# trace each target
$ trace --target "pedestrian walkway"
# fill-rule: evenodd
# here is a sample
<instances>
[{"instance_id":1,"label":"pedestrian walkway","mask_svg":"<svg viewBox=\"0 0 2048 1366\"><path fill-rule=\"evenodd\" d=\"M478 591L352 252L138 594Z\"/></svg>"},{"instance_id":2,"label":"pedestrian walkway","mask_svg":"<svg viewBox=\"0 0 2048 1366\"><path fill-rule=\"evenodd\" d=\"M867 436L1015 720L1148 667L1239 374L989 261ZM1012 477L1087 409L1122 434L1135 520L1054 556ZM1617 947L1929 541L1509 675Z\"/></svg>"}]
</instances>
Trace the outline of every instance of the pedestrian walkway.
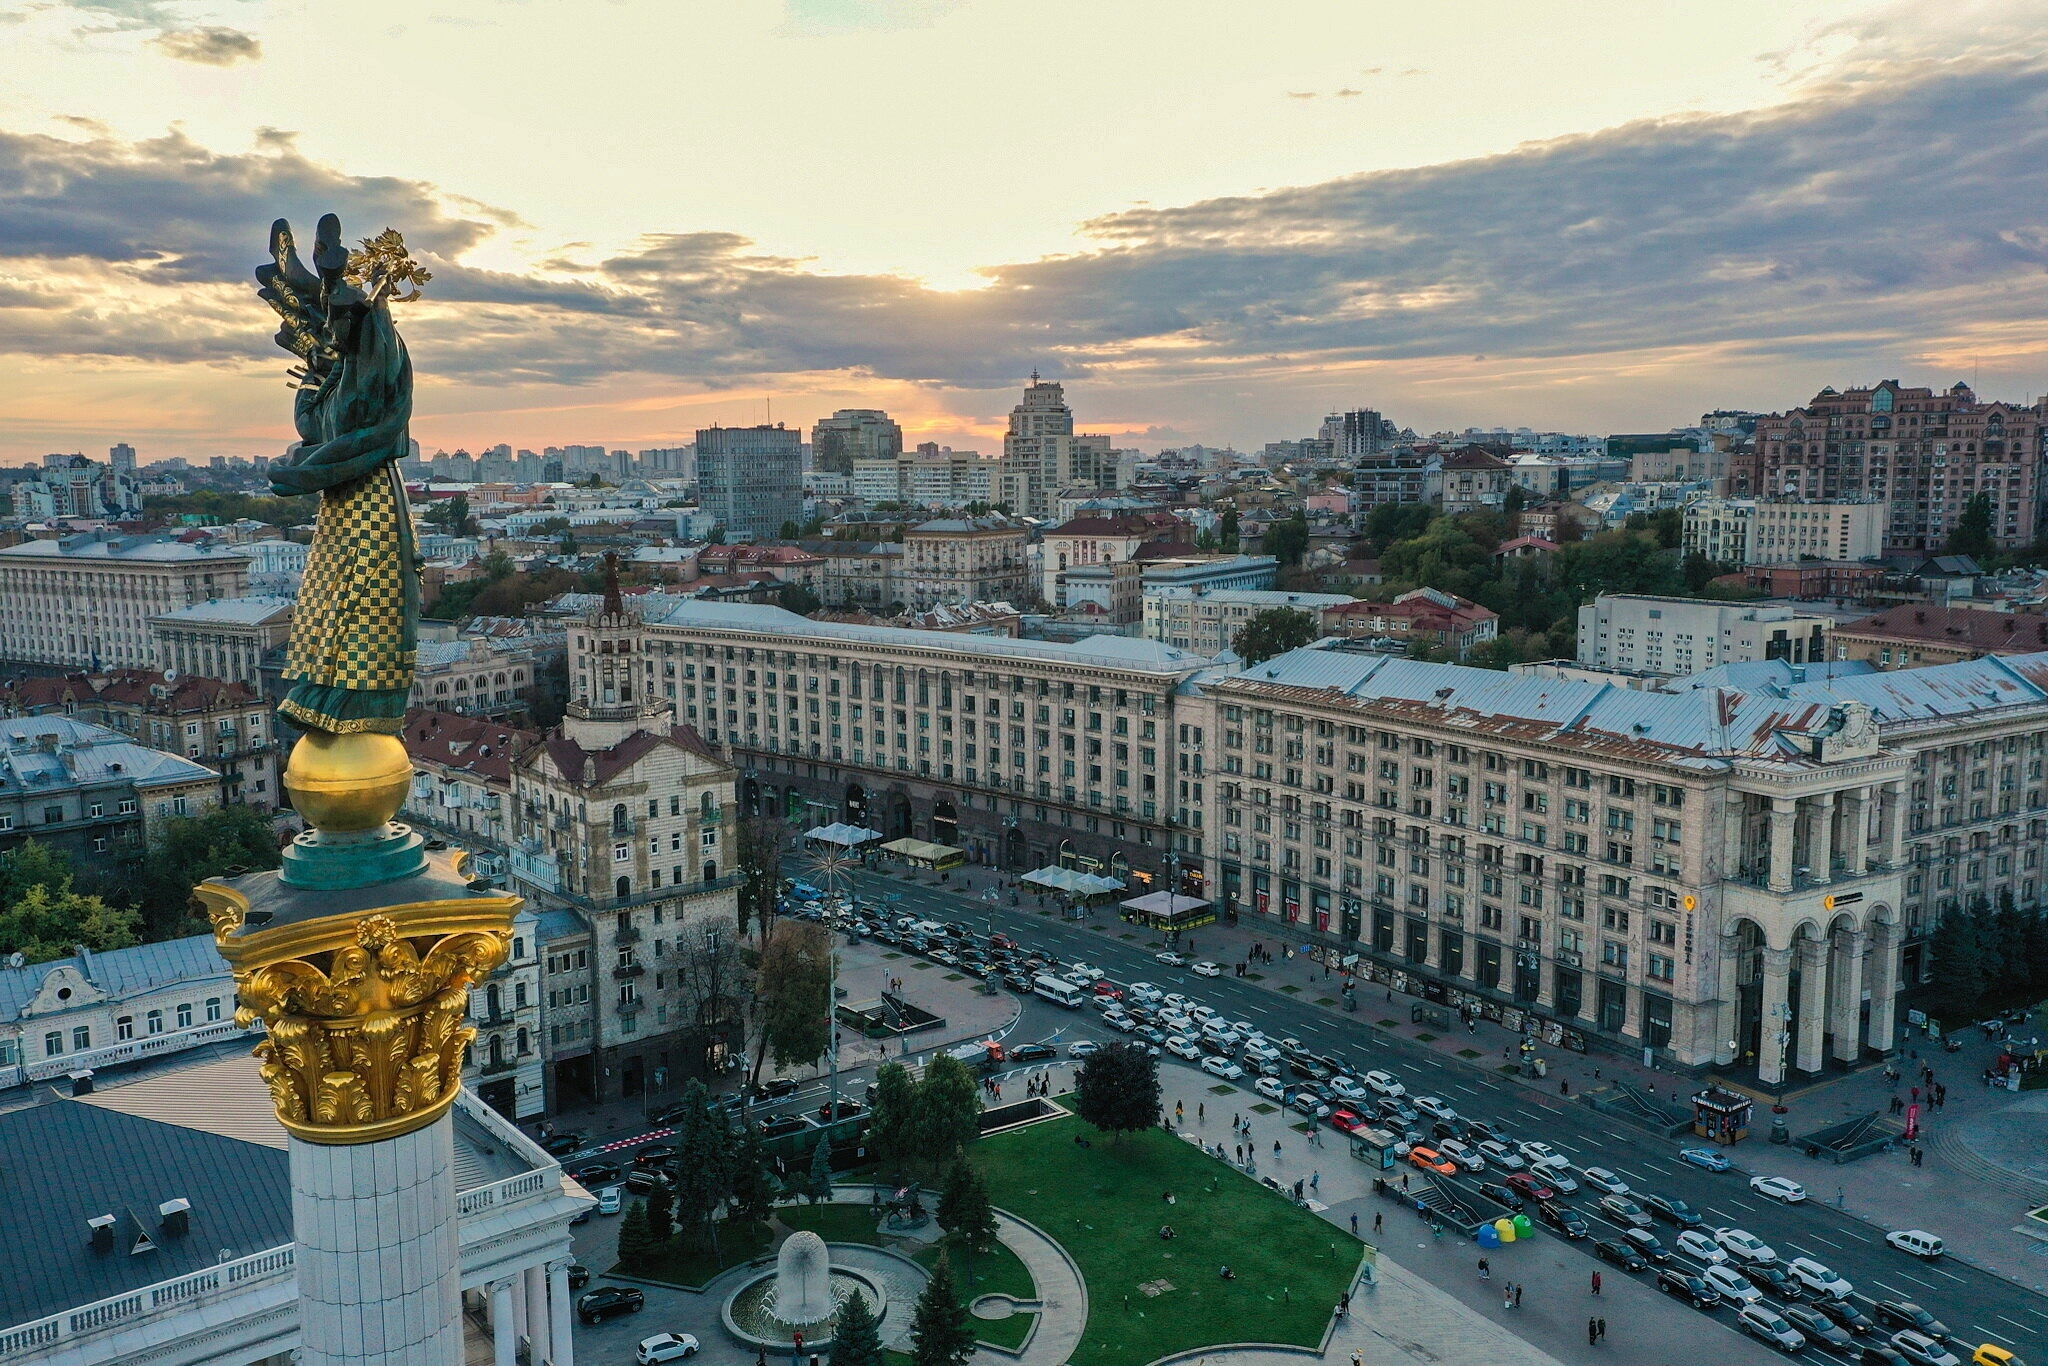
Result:
<instances>
[{"instance_id":1,"label":"pedestrian walkway","mask_svg":"<svg viewBox=\"0 0 2048 1366\"><path fill-rule=\"evenodd\" d=\"M1076 1267L1057 1244L1035 1227L1006 1214L998 1214L999 1240L1022 1260L1037 1289L1037 1324L1017 1359L1024 1366L1063 1366L1081 1344L1089 1310L1088 1291Z\"/></svg>"}]
</instances>

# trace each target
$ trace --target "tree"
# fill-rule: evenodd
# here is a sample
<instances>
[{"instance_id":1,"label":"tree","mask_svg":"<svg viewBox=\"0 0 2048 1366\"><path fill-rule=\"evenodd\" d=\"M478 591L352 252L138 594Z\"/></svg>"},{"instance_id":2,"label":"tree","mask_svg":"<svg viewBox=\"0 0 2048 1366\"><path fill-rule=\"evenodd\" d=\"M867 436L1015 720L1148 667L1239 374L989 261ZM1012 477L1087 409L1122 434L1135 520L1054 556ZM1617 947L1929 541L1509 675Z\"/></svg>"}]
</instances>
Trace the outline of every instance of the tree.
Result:
<instances>
[{"instance_id":1,"label":"tree","mask_svg":"<svg viewBox=\"0 0 2048 1366\"><path fill-rule=\"evenodd\" d=\"M876 1321L863 1296L854 1294L848 1296L840 1311L833 1337L831 1352L833 1366L885 1366L885 1358Z\"/></svg>"},{"instance_id":2,"label":"tree","mask_svg":"<svg viewBox=\"0 0 2048 1366\"><path fill-rule=\"evenodd\" d=\"M959 1245L971 1251L985 1250L995 1242L998 1230L995 1212L985 1183L976 1169L964 1159L955 1162L937 1207L937 1222Z\"/></svg>"},{"instance_id":3,"label":"tree","mask_svg":"<svg viewBox=\"0 0 2048 1366\"><path fill-rule=\"evenodd\" d=\"M693 1078L685 1086L682 1101L684 1111L675 1141L677 1156L672 1166L676 1181L674 1196L677 1219L695 1240L701 1238L717 1249L716 1214L731 1194L736 1163L733 1136L722 1111L715 1113L703 1082Z\"/></svg>"},{"instance_id":4,"label":"tree","mask_svg":"<svg viewBox=\"0 0 2048 1366\"><path fill-rule=\"evenodd\" d=\"M73 891L68 877L59 885L32 883L18 899L0 908L0 955L22 953L28 962L39 963L69 956L77 945L96 952L128 947L139 943L140 915L129 909L109 906L102 898Z\"/></svg>"},{"instance_id":5,"label":"tree","mask_svg":"<svg viewBox=\"0 0 2048 1366\"><path fill-rule=\"evenodd\" d=\"M792 541L798 539L802 533L802 528L796 520L785 519L778 530L779 539Z\"/></svg>"},{"instance_id":6,"label":"tree","mask_svg":"<svg viewBox=\"0 0 2048 1366\"><path fill-rule=\"evenodd\" d=\"M1937 1008L1948 1021L1955 1024L1974 1016L1976 1006L1982 995L1984 956L1977 917L1960 905L1951 905L1941 916L1930 938L1931 984Z\"/></svg>"},{"instance_id":7,"label":"tree","mask_svg":"<svg viewBox=\"0 0 2048 1366\"><path fill-rule=\"evenodd\" d=\"M777 592L777 604L785 610L807 617L822 608L822 599L809 587L800 583L786 583Z\"/></svg>"},{"instance_id":8,"label":"tree","mask_svg":"<svg viewBox=\"0 0 2048 1366\"><path fill-rule=\"evenodd\" d=\"M619 1228L617 1240L617 1255L619 1263L630 1271L644 1270L650 1265L658 1251L650 1230L647 1210L644 1201L634 1200L623 1215Z\"/></svg>"},{"instance_id":9,"label":"tree","mask_svg":"<svg viewBox=\"0 0 2048 1366\"><path fill-rule=\"evenodd\" d=\"M208 878L275 869L280 865L279 845L268 820L254 808L236 802L196 816L171 818L151 850L142 875L137 882L147 941L156 942L202 931L206 923L193 910L192 888Z\"/></svg>"},{"instance_id":10,"label":"tree","mask_svg":"<svg viewBox=\"0 0 2048 1366\"><path fill-rule=\"evenodd\" d=\"M943 1251L916 1303L911 1330L912 1345L911 1366L962 1366L974 1352L975 1335L965 1306L961 1303L948 1257Z\"/></svg>"},{"instance_id":11,"label":"tree","mask_svg":"<svg viewBox=\"0 0 2048 1366\"><path fill-rule=\"evenodd\" d=\"M754 1077L758 1079L763 1061L771 1055L779 1067L814 1062L828 1050L832 1026L830 996L833 967L830 935L823 926L799 921L778 922L759 954L756 982L758 1041Z\"/></svg>"},{"instance_id":12,"label":"tree","mask_svg":"<svg viewBox=\"0 0 2048 1366\"><path fill-rule=\"evenodd\" d=\"M1120 1139L1123 1133L1144 1130L1158 1121L1160 1110L1160 1089L1156 1062L1140 1046L1119 1042L1088 1057L1076 1078L1076 1112L1093 1126Z\"/></svg>"},{"instance_id":13,"label":"tree","mask_svg":"<svg viewBox=\"0 0 2048 1366\"><path fill-rule=\"evenodd\" d=\"M814 1147L808 1174L808 1183L805 1195L814 1202L830 1201L833 1191L832 1157L833 1151L829 1136L821 1134L819 1141Z\"/></svg>"},{"instance_id":14,"label":"tree","mask_svg":"<svg viewBox=\"0 0 2048 1366\"><path fill-rule=\"evenodd\" d=\"M944 1052L935 1055L917 1086L913 1142L920 1169L926 1175L942 1171L959 1159L967 1144L978 1136L982 1099L979 1083L964 1063Z\"/></svg>"},{"instance_id":15,"label":"tree","mask_svg":"<svg viewBox=\"0 0 2048 1366\"><path fill-rule=\"evenodd\" d=\"M1236 507L1230 507L1223 512L1218 522L1217 541L1221 550L1227 553L1237 553L1240 548L1240 518Z\"/></svg>"},{"instance_id":16,"label":"tree","mask_svg":"<svg viewBox=\"0 0 2048 1366\"><path fill-rule=\"evenodd\" d=\"M657 1178L646 1200L646 1220L649 1239L656 1248L665 1248L674 1236L673 1199L668 1187Z\"/></svg>"},{"instance_id":17,"label":"tree","mask_svg":"<svg viewBox=\"0 0 2048 1366\"><path fill-rule=\"evenodd\" d=\"M1283 568L1300 564L1308 546L1309 534L1305 512L1298 508L1288 519L1271 525L1265 534L1262 543L1264 553L1274 556Z\"/></svg>"},{"instance_id":18,"label":"tree","mask_svg":"<svg viewBox=\"0 0 2048 1366\"><path fill-rule=\"evenodd\" d=\"M1988 493L1978 493L1968 501L1949 537L1945 548L1948 555L1967 555L1982 561L1989 558L1996 550L1992 536L1993 516Z\"/></svg>"},{"instance_id":19,"label":"tree","mask_svg":"<svg viewBox=\"0 0 2048 1366\"><path fill-rule=\"evenodd\" d=\"M742 879L738 892L738 931L743 935L754 928L760 943L765 944L774 926L781 887L782 860L790 838L786 825L771 817L751 817L739 821L735 830L733 873Z\"/></svg>"},{"instance_id":20,"label":"tree","mask_svg":"<svg viewBox=\"0 0 2048 1366\"><path fill-rule=\"evenodd\" d=\"M868 1140L882 1171L893 1176L904 1175L912 1158L916 1099L916 1084L901 1063L885 1062L877 1069L875 1097L870 1107Z\"/></svg>"},{"instance_id":21,"label":"tree","mask_svg":"<svg viewBox=\"0 0 2048 1366\"><path fill-rule=\"evenodd\" d=\"M769 1174L769 1160L757 1133L750 1128L748 1132L730 1143L731 1198L735 1216L747 1223L761 1223L769 1217L774 1203L774 1190Z\"/></svg>"},{"instance_id":22,"label":"tree","mask_svg":"<svg viewBox=\"0 0 2048 1366\"><path fill-rule=\"evenodd\" d=\"M1248 666L1308 644L1317 638L1318 626L1316 618L1308 612L1290 607L1265 608L1253 614L1232 638L1232 648Z\"/></svg>"},{"instance_id":23,"label":"tree","mask_svg":"<svg viewBox=\"0 0 2048 1366\"><path fill-rule=\"evenodd\" d=\"M481 530L478 520L473 516L466 494L458 493L451 497L430 502L422 515L422 519L453 536L474 536Z\"/></svg>"},{"instance_id":24,"label":"tree","mask_svg":"<svg viewBox=\"0 0 2048 1366\"><path fill-rule=\"evenodd\" d=\"M1392 543L1421 535L1440 514L1434 506L1423 503L1383 503L1373 508L1365 520L1365 535L1381 552Z\"/></svg>"},{"instance_id":25,"label":"tree","mask_svg":"<svg viewBox=\"0 0 2048 1366\"><path fill-rule=\"evenodd\" d=\"M1675 549L1681 544L1683 528L1683 508L1665 508L1653 512L1629 514L1624 523L1624 529L1631 532L1649 532L1660 549Z\"/></svg>"},{"instance_id":26,"label":"tree","mask_svg":"<svg viewBox=\"0 0 2048 1366\"><path fill-rule=\"evenodd\" d=\"M32 838L0 855L0 908L11 906L23 898L32 887L70 888L75 871L67 853Z\"/></svg>"}]
</instances>

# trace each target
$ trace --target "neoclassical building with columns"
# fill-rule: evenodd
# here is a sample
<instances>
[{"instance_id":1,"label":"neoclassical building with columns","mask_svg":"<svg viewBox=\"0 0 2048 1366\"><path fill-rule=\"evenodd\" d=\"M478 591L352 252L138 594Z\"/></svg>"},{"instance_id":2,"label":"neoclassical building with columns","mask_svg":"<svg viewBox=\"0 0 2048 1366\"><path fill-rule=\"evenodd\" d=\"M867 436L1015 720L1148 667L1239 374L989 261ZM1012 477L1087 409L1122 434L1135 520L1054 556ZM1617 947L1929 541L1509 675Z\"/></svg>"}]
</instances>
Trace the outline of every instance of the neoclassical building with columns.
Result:
<instances>
[{"instance_id":1,"label":"neoclassical building with columns","mask_svg":"<svg viewBox=\"0 0 2048 1366\"><path fill-rule=\"evenodd\" d=\"M1175 716L1203 722L1211 784L1207 826L1210 887L1225 906L1351 953L1372 976L1458 1007L1502 1009L1689 1068L1751 1066L1766 1085L1894 1047L1896 994L1923 972L1924 937L1943 911L2009 893L2021 908L2041 907L2040 847L2048 836L2048 654L1987 659L1894 674L1859 665L1793 666L1777 660L1721 667L1653 692L1348 653L1325 642L1201 684Z\"/></svg>"}]
</instances>

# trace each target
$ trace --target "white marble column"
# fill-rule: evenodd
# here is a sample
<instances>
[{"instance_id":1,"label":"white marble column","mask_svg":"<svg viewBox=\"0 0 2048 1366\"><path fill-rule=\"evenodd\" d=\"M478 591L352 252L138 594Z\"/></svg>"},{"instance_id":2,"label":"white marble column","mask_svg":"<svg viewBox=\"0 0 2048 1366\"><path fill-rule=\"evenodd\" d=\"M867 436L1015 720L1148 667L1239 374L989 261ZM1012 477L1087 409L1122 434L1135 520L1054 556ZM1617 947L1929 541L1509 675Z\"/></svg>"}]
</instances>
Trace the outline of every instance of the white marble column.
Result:
<instances>
[{"instance_id":1,"label":"white marble column","mask_svg":"<svg viewBox=\"0 0 2048 1366\"><path fill-rule=\"evenodd\" d=\"M1828 996L1827 941L1811 938L1797 940L1796 951L1801 977L1801 986L1796 1035L1796 1067L1803 1072L1814 1075L1822 1069L1824 1056L1823 1036Z\"/></svg>"},{"instance_id":2,"label":"white marble column","mask_svg":"<svg viewBox=\"0 0 2048 1366\"><path fill-rule=\"evenodd\" d=\"M1881 800L1883 834L1882 843L1884 865L1894 870L1904 861L1904 838L1906 823L1904 783L1894 781L1883 785Z\"/></svg>"},{"instance_id":3,"label":"white marble column","mask_svg":"<svg viewBox=\"0 0 2048 1366\"><path fill-rule=\"evenodd\" d=\"M1869 1048L1887 1053L1895 1049L1894 1026L1894 1008L1898 982L1898 926L1880 922L1870 926L1868 932L1870 951L1866 966L1870 993L1870 1008L1867 1037Z\"/></svg>"},{"instance_id":4,"label":"white marble column","mask_svg":"<svg viewBox=\"0 0 2048 1366\"><path fill-rule=\"evenodd\" d=\"M513 1305L513 1281L508 1277L490 1283L490 1318L494 1350L494 1366L516 1366L517 1352L517 1330Z\"/></svg>"},{"instance_id":5,"label":"white marble column","mask_svg":"<svg viewBox=\"0 0 2048 1366\"><path fill-rule=\"evenodd\" d=\"M516 1351L521 1340L529 1337L527 1289L524 1274L515 1274L510 1278L512 1293L512 1332ZM529 1360L537 1363L538 1357L529 1356Z\"/></svg>"},{"instance_id":6,"label":"white marble column","mask_svg":"<svg viewBox=\"0 0 2048 1366\"><path fill-rule=\"evenodd\" d=\"M1861 1057L1861 1010L1863 957L1867 947L1866 933L1860 930L1839 930L1832 938L1833 983L1831 989L1833 1049L1832 1056L1839 1061L1853 1065Z\"/></svg>"},{"instance_id":7,"label":"white marble column","mask_svg":"<svg viewBox=\"0 0 2048 1366\"><path fill-rule=\"evenodd\" d=\"M1731 932L1721 936L1718 966L1719 995L1715 1024L1716 1033L1713 1042L1714 1058L1716 1065L1727 1066L1736 1063L1738 1051L1736 1044L1739 1026L1741 935Z\"/></svg>"},{"instance_id":8,"label":"white marble column","mask_svg":"<svg viewBox=\"0 0 2048 1366\"><path fill-rule=\"evenodd\" d=\"M1769 864L1766 883L1770 891L1791 892L1797 799L1769 797Z\"/></svg>"},{"instance_id":9,"label":"white marble column","mask_svg":"<svg viewBox=\"0 0 2048 1366\"><path fill-rule=\"evenodd\" d=\"M1778 1085L1784 1076L1784 1053L1778 1036L1791 1024L1783 1011L1787 1003L1791 950L1766 948L1762 952L1763 969L1762 976L1761 1022L1758 1047L1758 1071L1760 1081L1767 1085Z\"/></svg>"},{"instance_id":10,"label":"white marble column","mask_svg":"<svg viewBox=\"0 0 2048 1366\"><path fill-rule=\"evenodd\" d=\"M1809 859L1813 882L1823 884L1832 881L1833 829L1836 801L1834 794L1828 793L1812 797L1809 802Z\"/></svg>"},{"instance_id":11,"label":"white marble column","mask_svg":"<svg viewBox=\"0 0 2048 1366\"><path fill-rule=\"evenodd\" d=\"M568 1261L555 1261L548 1266L549 1287L551 1361L554 1366L573 1366L572 1309L571 1294L567 1279Z\"/></svg>"},{"instance_id":12,"label":"white marble column","mask_svg":"<svg viewBox=\"0 0 2048 1366\"><path fill-rule=\"evenodd\" d=\"M394 1139L365 1144L331 1145L289 1140L303 1366L461 1366L463 1352L460 1306L459 1244L452 1148L453 1115L445 1114L429 1126Z\"/></svg>"},{"instance_id":13,"label":"white marble column","mask_svg":"<svg viewBox=\"0 0 2048 1366\"><path fill-rule=\"evenodd\" d=\"M529 1366L542 1366L550 1357L549 1343L551 1326L548 1305L547 1269L540 1265L533 1265L524 1270L523 1320L525 1334L529 1342Z\"/></svg>"}]
</instances>

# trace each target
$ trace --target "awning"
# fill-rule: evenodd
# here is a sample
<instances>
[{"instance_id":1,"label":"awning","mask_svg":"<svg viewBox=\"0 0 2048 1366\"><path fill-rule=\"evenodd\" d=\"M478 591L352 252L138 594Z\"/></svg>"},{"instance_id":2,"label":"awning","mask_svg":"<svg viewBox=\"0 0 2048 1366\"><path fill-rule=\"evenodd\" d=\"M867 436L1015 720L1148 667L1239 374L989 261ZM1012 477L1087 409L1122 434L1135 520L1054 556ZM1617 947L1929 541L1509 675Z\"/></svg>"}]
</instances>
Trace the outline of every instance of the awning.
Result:
<instances>
[{"instance_id":1,"label":"awning","mask_svg":"<svg viewBox=\"0 0 2048 1366\"><path fill-rule=\"evenodd\" d=\"M1093 896L1124 889L1125 884L1120 880L1053 865L1038 869L1023 875L1019 880L1054 890L1080 896Z\"/></svg>"},{"instance_id":2,"label":"awning","mask_svg":"<svg viewBox=\"0 0 2048 1366\"><path fill-rule=\"evenodd\" d=\"M1140 897L1125 900L1119 904L1128 913L1164 927L1210 923L1214 918L1211 903L1204 899L1168 891L1159 891Z\"/></svg>"},{"instance_id":3,"label":"awning","mask_svg":"<svg viewBox=\"0 0 2048 1366\"><path fill-rule=\"evenodd\" d=\"M895 854L913 863L926 864L938 870L960 865L965 862L965 851L955 847L907 837L891 841L879 847L883 852Z\"/></svg>"},{"instance_id":4,"label":"awning","mask_svg":"<svg viewBox=\"0 0 2048 1366\"><path fill-rule=\"evenodd\" d=\"M882 837L881 832L844 823L835 823L812 828L805 833L805 838L851 848Z\"/></svg>"}]
</instances>

